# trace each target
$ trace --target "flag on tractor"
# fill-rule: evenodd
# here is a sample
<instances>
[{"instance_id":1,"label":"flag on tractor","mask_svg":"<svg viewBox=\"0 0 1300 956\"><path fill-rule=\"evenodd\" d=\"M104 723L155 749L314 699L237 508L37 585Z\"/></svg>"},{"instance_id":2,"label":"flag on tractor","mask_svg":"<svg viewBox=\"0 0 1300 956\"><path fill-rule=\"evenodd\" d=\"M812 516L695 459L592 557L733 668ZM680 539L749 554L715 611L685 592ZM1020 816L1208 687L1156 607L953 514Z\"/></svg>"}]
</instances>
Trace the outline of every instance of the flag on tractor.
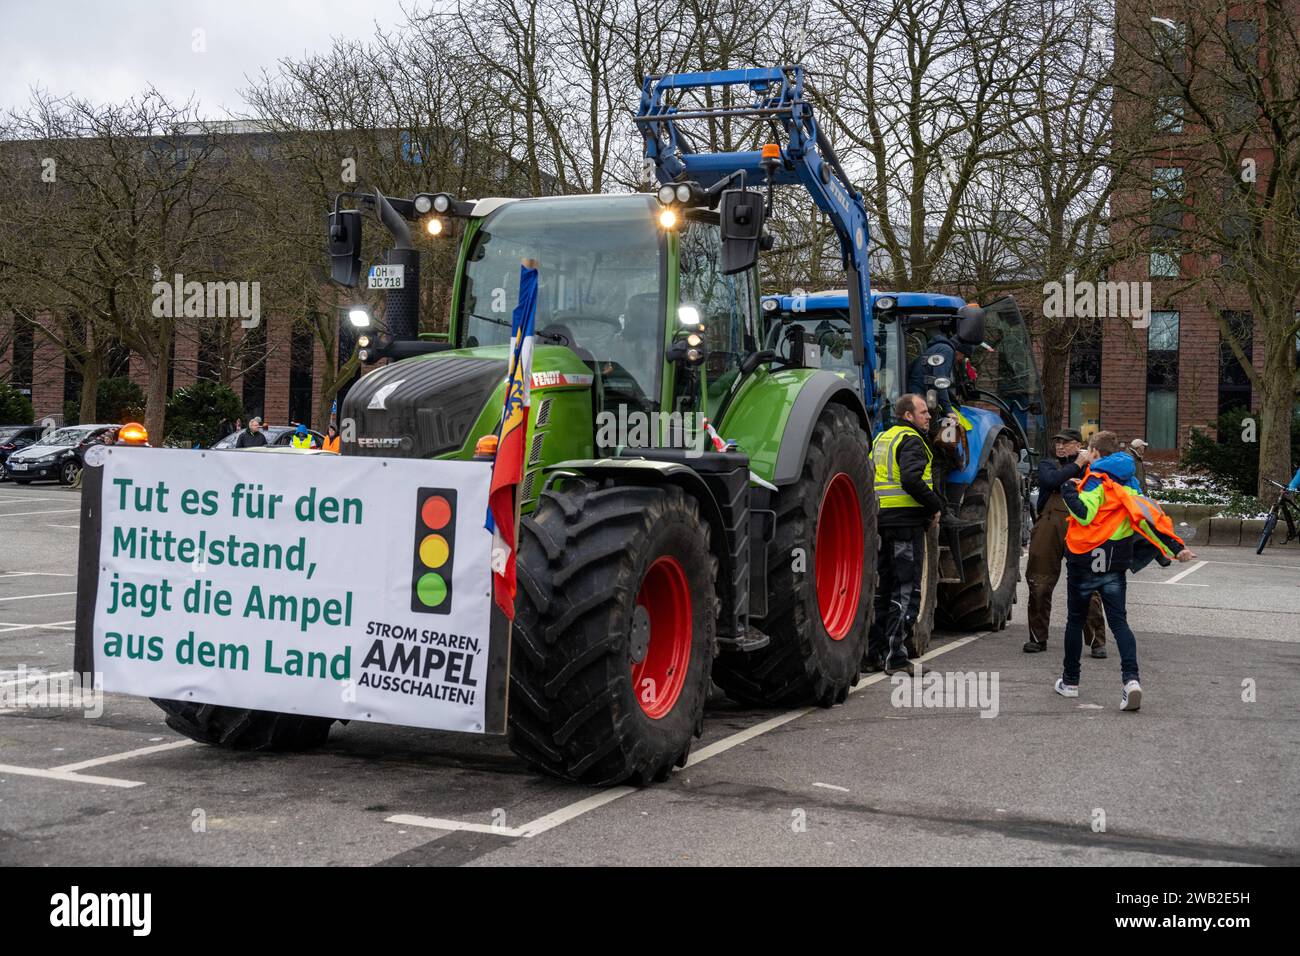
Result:
<instances>
[{"instance_id":1,"label":"flag on tractor","mask_svg":"<svg viewBox=\"0 0 1300 956\"><path fill-rule=\"evenodd\" d=\"M493 535L491 554L494 600L509 619L513 620L516 589L516 541L517 487L523 476L530 402L530 386L537 289L537 270L523 265L521 269L519 300L512 317L511 348L503 412L497 433L499 438L490 481L488 512L485 526Z\"/></svg>"}]
</instances>

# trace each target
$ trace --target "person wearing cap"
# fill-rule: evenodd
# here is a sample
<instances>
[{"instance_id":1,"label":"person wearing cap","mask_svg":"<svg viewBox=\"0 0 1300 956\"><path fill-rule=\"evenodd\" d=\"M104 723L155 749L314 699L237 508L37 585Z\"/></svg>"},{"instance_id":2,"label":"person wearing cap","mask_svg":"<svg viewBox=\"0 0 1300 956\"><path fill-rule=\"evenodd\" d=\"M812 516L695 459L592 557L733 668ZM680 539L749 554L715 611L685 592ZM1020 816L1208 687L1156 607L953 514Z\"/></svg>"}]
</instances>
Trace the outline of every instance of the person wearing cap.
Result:
<instances>
[{"instance_id":1,"label":"person wearing cap","mask_svg":"<svg viewBox=\"0 0 1300 956\"><path fill-rule=\"evenodd\" d=\"M1143 438L1134 438L1130 443L1128 451L1135 463L1135 478L1141 488L1143 494L1147 494L1147 485L1144 464L1144 454L1148 444Z\"/></svg>"},{"instance_id":2,"label":"person wearing cap","mask_svg":"<svg viewBox=\"0 0 1300 956\"><path fill-rule=\"evenodd\" d=\"M1086 464L1082 438L1078 429L1066 428L1054 435L1055 462L1046 458L1039 463L1037 511L1030 538L1026 577L1029 590L1028 621L1029 637L1022 649L1027 653L1046 651L1049 631L1053 593L1061 574L1069 514L1060 492L1066 482L1081 477ZM1105 622L1100 595L1094 593L1090 599L1083 635L1094 658L1105 658Z\"/></svg>"},{"instance_id":3,"label":"person wearing cap","mask_svg":"<svg viewBox=\"0 0 1300 956\"><path fill-rule=\"evenodd\" d=\"M310 450L312 447L312 439L305 424L299 423L296 428L294 435L291 439L291 446L296 449L303 450Z\"/></svg>"},{"instance_id":4,"label":"person wearing cap","mask_svg":"<svg viewBox=\"0 0 1300 956\"><path fill-rule=\"evenodd\" d=\"M261 417L252 417L249 422L248 428L240 435L236 442L236 449L263 447L267 446L267 439L262 430L263 422Z\"/></svg>"}]
</instances>

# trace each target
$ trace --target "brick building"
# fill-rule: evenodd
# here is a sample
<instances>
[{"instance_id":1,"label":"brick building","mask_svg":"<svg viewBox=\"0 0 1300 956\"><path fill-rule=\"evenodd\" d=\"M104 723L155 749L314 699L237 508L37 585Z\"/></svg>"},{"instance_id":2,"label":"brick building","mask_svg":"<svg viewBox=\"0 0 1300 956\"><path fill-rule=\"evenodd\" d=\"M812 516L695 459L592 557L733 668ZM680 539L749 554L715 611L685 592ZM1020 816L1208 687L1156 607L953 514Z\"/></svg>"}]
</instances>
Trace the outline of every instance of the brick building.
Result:
<instances>
[{"instance_id":1,"label":"brick building","mask_svg":"<svg viewBox=\"0 0 1300 956\"><path fill-rule=\"evenodd\" d=\"M1137 165L1150 186L1116 191L1112 204L1113 240L1136 253L1109 269L1108 281L1150 282L1150 325L1142 329L1130 321L1104 319L1072 347L1063 406L1073 427L1104 427L1127 437L1143 436L1158 455L1185 448L1191 428L1207 428L1224 410L1258 407L1251 383L1221 331L1220 318L1230 326L1256 369L1263 369L1266 344L1258 333L1245 287L1239 283L1220 281L1212 295L1194 280L1213 272L1222 279L1231 263L1226 252L1205 247L1206 228L1197 228L1194 216L1222 218L1215 226L1224 236L1233 235L1234 221L1227 207L1233 185L1207 175L1213 161L1207 141L1217 135L1185 108L1176 74L1185 76L1190 52L1203 71L1205 52L1217 42L1237 45L1248 62L1265 63L1270 53L1261 39L1258 3L1223 5L1213 27L1200 26L1201 48L1189 48L1185 24L1174 20L1179 8L1175 2L1163 23L1151 18L1149 4L1123 0L1117 4L1117 71L1121 75L1115 101L1116 126L1147 123L1147 149ZM1273 151L1266 138L1246 131L1234 151L1245 169L1269 169ZM1247 130L1258 121L1259 108L1247 95L1234 104L1232 97L1233 66L1225 61L1218 76L1229 93L1223 100L1225 110L1238 110L1237 130ZM1300 2L1283 0L1284 5L1300 18ZM1202 236L1194 249L1184 240L1194 232Z\"/></svg>"}]
</instances>

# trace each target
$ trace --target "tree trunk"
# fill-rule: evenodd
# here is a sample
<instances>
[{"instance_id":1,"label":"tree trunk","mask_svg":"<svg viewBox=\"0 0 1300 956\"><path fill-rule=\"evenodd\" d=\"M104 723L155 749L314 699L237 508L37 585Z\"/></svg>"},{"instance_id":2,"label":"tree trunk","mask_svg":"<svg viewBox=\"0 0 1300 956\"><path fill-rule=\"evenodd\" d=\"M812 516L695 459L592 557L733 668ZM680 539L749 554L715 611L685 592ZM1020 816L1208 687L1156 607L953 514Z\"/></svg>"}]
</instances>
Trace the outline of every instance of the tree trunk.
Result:
<instances>
[{"instance_id":1,"label":"tree trunk","mask_svg":"<svg viewBox=\"0 0 1300 956\"><path fill-rule=\"evenodd\" d=\"M97 406L97 389L100 378L101 364L101 353L94 348L94 343L88 341L89 351L82 365L82 386L79 410L79 420L83 423L95 423L98 417Z\"/></svg>"},{"instance_id":2,"label":"tree trunk","mask_svg":"<svg viewBox=\"0 0 1300 956\"><path fill-rule=\"evenodd\" d=\"M1268 480L1286 485L1291 477L1291 426L1293 414L1294 393L1290 385L1294 373L1285 366L1279 370L1271 367L1276 360L1272 360L1265 369L1263 388L1260 393L1259 465L1258 496L1262 499L1271 500L1278 490Z\"/></svg>"},{"instance_id":3,"label":"tree trunk","mask_svg":"<svg viewBox=\"0 0 1300 956\"><path fill-rule=\"evenodd\" d=\"M1069 353L1058 350L1048 341L1043 350L1042 365L1040 378L1045 408L1045 423L1052 434L1065 425L1067 416L1063 398L1066 372L1068 367Z\"/></svg>"},{"instance_id":4,"label":"tree trunk","mask_svg":"<svg viewBox=\"0 0 1300 956\"><path fill-rule=\"evenodd\" d=\"M146 420L144 424L150 436L150 443L156 447L161 446L163 441L167 400L168 396L167 383L170 361L170 349L165 347L159 349L156 355L146 359L149 377L146 395Z\"/></svg>"}]
</instances>

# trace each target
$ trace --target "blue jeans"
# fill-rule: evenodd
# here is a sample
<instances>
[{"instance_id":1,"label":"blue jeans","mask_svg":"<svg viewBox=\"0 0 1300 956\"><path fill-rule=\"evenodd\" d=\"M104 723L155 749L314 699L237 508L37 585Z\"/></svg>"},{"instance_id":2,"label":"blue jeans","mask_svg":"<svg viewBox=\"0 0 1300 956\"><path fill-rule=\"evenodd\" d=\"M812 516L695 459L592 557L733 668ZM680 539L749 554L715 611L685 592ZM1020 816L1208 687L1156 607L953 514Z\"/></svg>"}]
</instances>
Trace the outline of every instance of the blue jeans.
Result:
<instances>
[{"instance_id":1,"label":"blue jeans","mask_svg":"<svg viewBox=\"0 0 1300 956\"><path fill-rule=\"evenodd\" d=\"M1067 685L1079 685L1080 664L1083 642L1083 630L1092 593L1100 593L1107 623L1114 635L1115 643L1121 658L1121 682L1139 679L1136 639L1127 622L1126 601L1126 570L1116 570L1096 574L1086 567L1079 567L1067 560L1067 603L1068 611L1064 642L1064 658L1062 678Z\"/></svg>"}]
</instances>

